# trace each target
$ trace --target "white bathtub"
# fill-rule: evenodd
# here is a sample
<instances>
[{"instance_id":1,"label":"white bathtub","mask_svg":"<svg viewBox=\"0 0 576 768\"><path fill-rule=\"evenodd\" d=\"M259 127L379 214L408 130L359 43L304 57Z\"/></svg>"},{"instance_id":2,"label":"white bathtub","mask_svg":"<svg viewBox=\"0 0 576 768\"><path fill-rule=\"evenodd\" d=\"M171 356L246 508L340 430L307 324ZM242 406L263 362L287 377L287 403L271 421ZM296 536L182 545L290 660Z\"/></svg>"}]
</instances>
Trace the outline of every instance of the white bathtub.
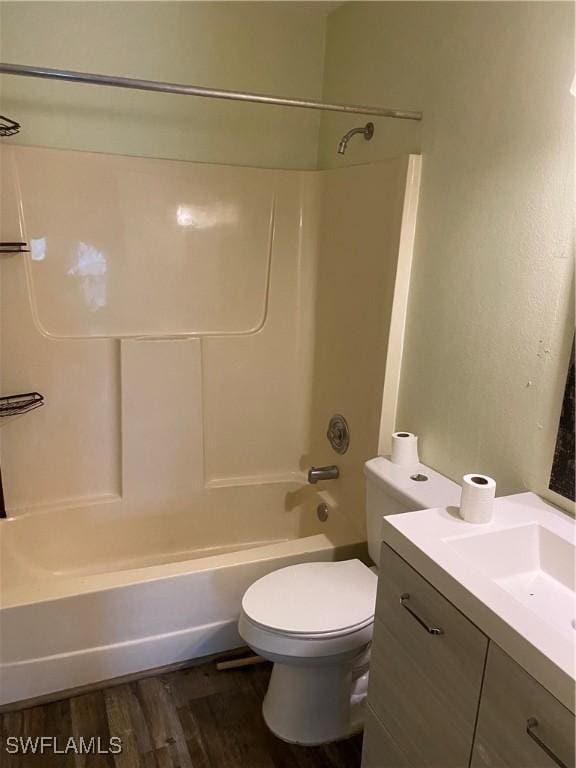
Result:
<instances>
[{"instance_id":1,"label":"white bathtub","mask_svg":"<svg viewBox=\"0 0 576 768\"><path fill-rule=\"evenodd\" d=\"M105 506L27 514L0 522L0 704L6 704L231 649L242 645L236 626L241 597L248 585L270 571L294 563L315 560L329 560L366 555L362 533L354 529L339 511L332 510L326 523L318 521L315 510L320 496L303 493L304 502L296 503L303 489L286 487L273 490L276 503L265 515L249 516L214 510L207 527L205 510L197 516L192 509L172 515L129 516L121 519ZM204 520L204 525L194 526L194 519Z\"/></svg>"}]
</instances>

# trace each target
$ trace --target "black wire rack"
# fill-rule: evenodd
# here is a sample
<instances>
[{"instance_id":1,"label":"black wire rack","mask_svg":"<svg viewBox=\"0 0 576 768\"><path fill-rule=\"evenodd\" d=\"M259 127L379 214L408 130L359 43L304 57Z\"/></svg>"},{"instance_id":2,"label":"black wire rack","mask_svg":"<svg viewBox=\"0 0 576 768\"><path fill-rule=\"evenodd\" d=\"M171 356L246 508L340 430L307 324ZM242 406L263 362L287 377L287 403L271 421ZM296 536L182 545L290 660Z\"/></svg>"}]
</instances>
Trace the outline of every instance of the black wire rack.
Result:
<instances>
[{"instance_id":1,"label":"black wire rack","mask_svg":"<svg viewBox=\"0 0 576 768\"><path fill-rule=\"evenodd\" d=\"M37 392L26 393L0 397L0 417L4 417L17 415L25 413L40 407L44 404L44 396Z\"/></svg>"},{"instance_id":2,"label":"black wire rack","mask_svg":"<svg viewBox=\"0 0 576 768\"><path fill-rule=\"evenodd\" d=\"M5 137L10 136L16 134L20 131L21 125L17 122L5 116L0 115L0 137Z\"/></svg>"},{"instance_id":3,"label":"black wire rack","mask_svg":"<svg viewBox=\"0 0 576 768\"><path fill-rule=\"evenodd\" d=\"M5 254L28 253L30 252L26 242L18 241L19 242L7 241L0 241L0 255Z\"/></svg>"}]
</instances>

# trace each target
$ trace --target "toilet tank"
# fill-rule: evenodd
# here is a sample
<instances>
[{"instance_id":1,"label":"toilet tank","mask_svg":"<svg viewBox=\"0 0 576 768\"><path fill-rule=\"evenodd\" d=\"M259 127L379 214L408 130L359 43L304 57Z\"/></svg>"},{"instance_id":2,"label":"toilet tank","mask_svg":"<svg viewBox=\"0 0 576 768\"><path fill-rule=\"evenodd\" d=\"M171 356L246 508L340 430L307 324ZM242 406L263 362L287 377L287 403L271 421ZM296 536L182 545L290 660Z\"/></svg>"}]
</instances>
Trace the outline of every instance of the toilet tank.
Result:
<instances>
[{"instance_id":1,"label":"toilet tank","mask_svg":"<svg viewBox=\"0 0 576 768\"><path fill-rule=\"evenodd\" d=\"M374 563L378 565L382 538L382 516L423 509L450 506L460 506L460 486L456 483L437 472L422 464L410 467L400 466L383 457L377 457L366 462L364 469L366 480L366 504L368 547L370 556Z\"/></svg>"}]
</instances>

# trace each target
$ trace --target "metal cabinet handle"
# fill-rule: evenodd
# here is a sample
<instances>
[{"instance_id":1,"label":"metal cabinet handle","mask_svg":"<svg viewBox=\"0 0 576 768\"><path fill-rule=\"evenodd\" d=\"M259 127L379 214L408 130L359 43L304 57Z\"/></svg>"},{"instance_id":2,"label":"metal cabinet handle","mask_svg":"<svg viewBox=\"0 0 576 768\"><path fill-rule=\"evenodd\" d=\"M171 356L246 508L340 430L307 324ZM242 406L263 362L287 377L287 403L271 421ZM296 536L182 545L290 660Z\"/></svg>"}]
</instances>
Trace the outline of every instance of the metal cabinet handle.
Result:
<instances>
[{"instance_id":1,"label":"metal cabinet handle","mask_svg":"<svg viewBox=\"0 0 576 768\"><path fill-rule=\"evenodd\" d=\"M410 597L409 593L403 593L400 597L400 603L418 622L428 633L436 636L444 634L444 632L442 628L434 626L417 614L408 604Z\"/></svg>"},{"instance_id":2,"label":"metal cabinet handle","mask_svg":"<svg viewBox=\"0 0 576 768\"><path fill-rule=\"evenodd\" d=\"M559 768L567 768L567 766L535 732L535 730L539 724L538 720L531 716L526 723L526 733L547 755Z\"/></svg>"}]
</instances>

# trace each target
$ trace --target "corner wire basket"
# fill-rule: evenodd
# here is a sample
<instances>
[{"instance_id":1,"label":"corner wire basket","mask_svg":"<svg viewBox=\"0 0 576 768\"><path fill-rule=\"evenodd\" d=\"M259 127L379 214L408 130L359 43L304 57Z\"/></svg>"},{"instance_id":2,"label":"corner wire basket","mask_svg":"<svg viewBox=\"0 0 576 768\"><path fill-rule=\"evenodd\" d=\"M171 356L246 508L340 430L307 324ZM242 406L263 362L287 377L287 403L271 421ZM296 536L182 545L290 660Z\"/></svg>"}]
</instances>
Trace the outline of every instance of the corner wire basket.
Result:
<instances>
[{"instance_id":1,"label":"corner wire basket","mask_svg":"<svg viewBox=\"0 0 576 768\"><path fill-rule=\"evenodd\" d=\"M0 241L0 255L7 254L26 253L30 252L26 242L16 241L18 242L10 241Z\"/></svg>"},{"instance_id":2,"label":"corner wire basket","mask_svg":"<svg viewBox=\"0 0 576 768\"><path fill-rule=\"evenodd\" d=\"M0 115L0 137L7 137L16 134L20 131L21 125L17 122L5 116Z\"/></svg>"},{"instance_id":3,"label":"corner wire basket","mask_svg":"<svg viewBox=\"0 0 576 768\"><path fill-rule=\"evenodd\" d=\"M0 417L7 417L26 413L44 405L44 396L37 392L19 394L8 396L0 397Z\"/></svg>"}]
</instances>

